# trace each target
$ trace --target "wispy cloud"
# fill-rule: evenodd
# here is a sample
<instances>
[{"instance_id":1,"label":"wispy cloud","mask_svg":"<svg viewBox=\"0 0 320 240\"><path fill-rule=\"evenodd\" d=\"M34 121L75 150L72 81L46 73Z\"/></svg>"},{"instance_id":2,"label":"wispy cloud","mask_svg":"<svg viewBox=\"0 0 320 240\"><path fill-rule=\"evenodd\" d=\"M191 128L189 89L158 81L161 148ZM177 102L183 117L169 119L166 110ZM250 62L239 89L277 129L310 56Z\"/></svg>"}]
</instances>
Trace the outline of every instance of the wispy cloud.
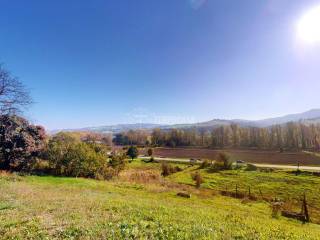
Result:
<instances>
[{"instance_id":1,"label":"wispy cloud","mask_svg":"<svg viewBox=\"0 0 320 240\"><path fill-rule=\"evenodd\" d=\"M136 123L151 123L163 125L170 124L183 124L194 123L196 122L196 118L192 116L172 115L162 115L152 112L151 113L148 109L142 108L134 108L133 110L126 114L125 115L127 122Z\"/></svg>"}]
</instances>

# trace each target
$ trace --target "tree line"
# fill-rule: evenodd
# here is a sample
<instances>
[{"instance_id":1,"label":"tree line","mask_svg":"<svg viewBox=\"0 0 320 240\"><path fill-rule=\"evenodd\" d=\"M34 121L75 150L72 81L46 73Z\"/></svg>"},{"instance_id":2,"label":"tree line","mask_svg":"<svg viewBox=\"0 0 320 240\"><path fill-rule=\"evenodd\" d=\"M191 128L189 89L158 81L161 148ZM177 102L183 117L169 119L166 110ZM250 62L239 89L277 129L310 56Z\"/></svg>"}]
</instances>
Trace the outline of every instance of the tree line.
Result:
<instances>
[{"instance_id":1,"label":"tree line","mask_svg":"<svg viewBox=\"0 0 320 240\"><path fill-rule=\"evenodd\" d=\"M282 125L275 125L267 128L249 127L241 127L236 124L227 125L218 127L211 130L199 129L175 129L167 130L155 129L151 134L152 144L158 146L167 146L171 147L184 146L197 146L217 148L247 148L270 149L282 149L294 150L309 149L318 151L320 148L320 124L314 124L308 125L301 123L290 122Z\"/></svg>"},{"instance_id":2,"label":"tree line","mask_svg":"<svg viewBox=\"0 0 320 240\"><path fill-rule=\"evenodd\" d=\"M242 127L236 124L226 125L210 129L200 128L178 129L153 129L152 131L140 130L133 130L126 132L116 134L113 140L114 144L119 145L146 145L171 147L194 146L213 148L247 148L287 150L297 150L308 149L316 151L320 151L320 124L305 124L301 122L290 122L288 123L264 128L252 127Z\"/></svg>"}]
</instances>

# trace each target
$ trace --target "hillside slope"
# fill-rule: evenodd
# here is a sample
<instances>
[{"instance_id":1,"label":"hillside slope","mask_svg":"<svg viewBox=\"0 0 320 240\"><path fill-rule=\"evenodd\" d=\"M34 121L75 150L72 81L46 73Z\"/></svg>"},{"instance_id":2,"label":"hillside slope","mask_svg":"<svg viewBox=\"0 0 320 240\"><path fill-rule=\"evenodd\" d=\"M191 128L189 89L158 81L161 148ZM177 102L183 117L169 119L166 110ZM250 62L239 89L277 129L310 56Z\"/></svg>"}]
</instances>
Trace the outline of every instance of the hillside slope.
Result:
<instances>
[{"instance_id":1,"label":"hillside slope","mask_svg":"<svg viewBox=\"0 0 320 240\"><path fill-rule=\"evenodd\" d=\"M150 130L156 128L166 129L181 128L199 128L208 129L217 127L225 125L237 124L243 127L267 127L278 124L283 124L289 122L303 122L307 124L316 123L320 123L320 109L313 109L306 112L286 115L284 116L252 121L254 120L235 119L231 120L221 119L214 119L209 121L190 124L184 124L164 125L149 123L122 124L96 127L89 127L77 129L69 129L55 130L50 133L55 133L61 131L84 131L106 133L117 133L130 130L139 130L137 129Z\"/></svg>"},{"instance_id":2,"label":"hillside slope","mask_svg":"<svg viewBox=\"0 0 320 240\"><path fill-rule=\"evenodd\" d=\"M270 207L266 204L260 202L247 204L235 199L220 196L210 197L193 196L190 200L177 197L175 192L159 186L149 186L117 182L106 182L77 178L33 177L16 177L10 176L0 176L0 185L2 193L0 199L0 230L2 239L259 239L263 240L276 239L297 239L314 240L319 239L320 231L319 226L312 224L304 224L283 218L277 219L271 217Z\"/></svg>"}]
</instances>

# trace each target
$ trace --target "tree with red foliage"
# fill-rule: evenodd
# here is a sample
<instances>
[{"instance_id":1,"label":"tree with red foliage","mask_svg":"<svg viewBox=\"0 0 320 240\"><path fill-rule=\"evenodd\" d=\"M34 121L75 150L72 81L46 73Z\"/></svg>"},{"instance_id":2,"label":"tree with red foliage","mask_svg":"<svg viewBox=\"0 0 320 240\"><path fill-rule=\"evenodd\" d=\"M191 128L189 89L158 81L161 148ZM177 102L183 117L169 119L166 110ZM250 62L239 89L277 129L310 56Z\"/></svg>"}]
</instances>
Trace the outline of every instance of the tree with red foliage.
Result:
<instances>
[{"instance_id":1,"label":"tree with red foliage","mask_svg":"<svg viewBox=\"0 0 320 240\"><path fill-rule=\"evenodd\" d=\"M40 154L43 149L45 145L46 134L44 128L40 126L31 125L28 121L21 117L14 115L1 115L0 118L0 169L7 170L18 170L26 169L30 164L32 160Z\"/></svg>"}]
</instances>

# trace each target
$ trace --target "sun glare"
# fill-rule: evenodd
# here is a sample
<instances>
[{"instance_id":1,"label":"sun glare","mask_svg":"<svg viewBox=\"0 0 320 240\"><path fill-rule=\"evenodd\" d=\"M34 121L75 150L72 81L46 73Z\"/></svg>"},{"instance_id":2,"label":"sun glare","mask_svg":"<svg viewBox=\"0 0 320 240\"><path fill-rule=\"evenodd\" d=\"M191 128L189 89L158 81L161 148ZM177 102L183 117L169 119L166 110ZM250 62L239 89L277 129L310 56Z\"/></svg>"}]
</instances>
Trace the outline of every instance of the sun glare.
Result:
<instances>
[{"instance_id":1,"label":"sun glare","mask_svg":"<svg viewBox=\"0 0 320 240\"><path fill-rule=\"evenodd\" d=\"M316 43L320 43L320 5L311 9L304 14L301 18L298 23L297 29L298 37L302 40L307 43L313 44Z\"/></svg>"}]
</instances>

